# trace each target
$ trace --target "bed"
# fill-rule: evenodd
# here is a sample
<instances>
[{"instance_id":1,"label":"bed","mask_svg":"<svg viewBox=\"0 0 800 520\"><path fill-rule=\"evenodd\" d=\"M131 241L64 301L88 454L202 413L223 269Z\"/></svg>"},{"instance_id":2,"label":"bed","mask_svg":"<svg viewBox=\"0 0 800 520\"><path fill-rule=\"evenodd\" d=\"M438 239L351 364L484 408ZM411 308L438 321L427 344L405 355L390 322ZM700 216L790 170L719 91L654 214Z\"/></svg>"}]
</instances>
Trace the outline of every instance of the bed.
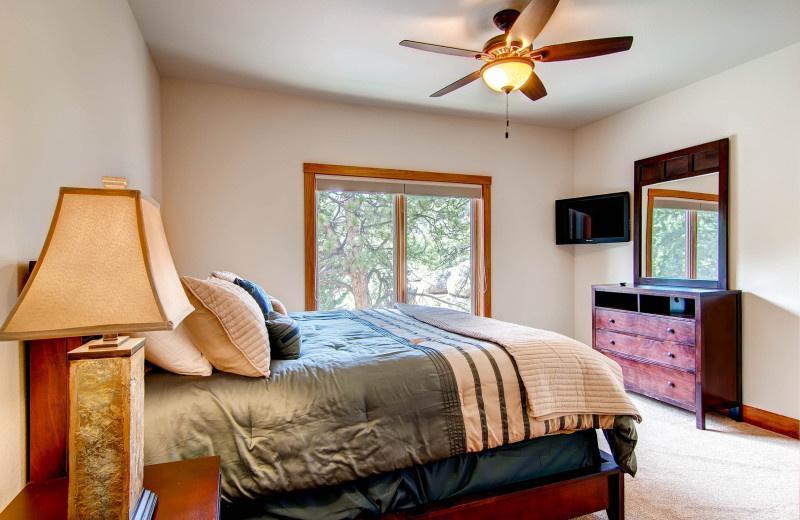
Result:
<instances>
[{"instance_id":1,"label":"bed","mask_svg":"<svg viewBox=\"0 0 800 520\"><path fill-rule=\"evenodd\" d=\"M272 360L269 378L253 378L216 371L209 377L180 376L156 369L147 374L145 386L145 459L148 464L215 454L221 455L223 518L480 518L491 512L531 518L568 518L606 508L610 518L624 518L623 472L635 473L636 410L624 394L619 368L586 346L560 335L446 310L403 306L392 310L292 313L302 332L301 356L295 360ZM598 451L596 429L604 429L615 459ZM31 465L38 464L36 432L31 428ZM40 365L32 348L31 370Z\"/></svg>"},{"instance_id":2,"label":"bed","mask_svg":"<svg viewBox=\"0 0 800 520\"><path fill-rule=\"evenodd\" d=\"M608 430L617 460L628 473L634 471L635 409L624 399L594 399L595 413L588 402L548 402L592 400L576 397L572 386L555 396L529 392L522 374L529 364L511 349L477 336L486 335L486 324L497 320L476 321L480 334L471 334L463 319L474 323L474 317L451 311L401 305L392 310L311 312L291 314L302 330L302 354L299 359L272 361L270 378L247 378L218 371L210 377L186 377L155 370L146 379L145 414L145 463L156 463L216 454L222 457L221 491L229 518L348 518L371 517L567 472L598 468L603 462L597 447L595 428ZM561 343L576 344L554 333L536 332L550 353ZM603 370L609 365L587 347L579 345L596 364L591 369ZM535 363L549 363L547 355Z\"/></svg>"}]
</instances>

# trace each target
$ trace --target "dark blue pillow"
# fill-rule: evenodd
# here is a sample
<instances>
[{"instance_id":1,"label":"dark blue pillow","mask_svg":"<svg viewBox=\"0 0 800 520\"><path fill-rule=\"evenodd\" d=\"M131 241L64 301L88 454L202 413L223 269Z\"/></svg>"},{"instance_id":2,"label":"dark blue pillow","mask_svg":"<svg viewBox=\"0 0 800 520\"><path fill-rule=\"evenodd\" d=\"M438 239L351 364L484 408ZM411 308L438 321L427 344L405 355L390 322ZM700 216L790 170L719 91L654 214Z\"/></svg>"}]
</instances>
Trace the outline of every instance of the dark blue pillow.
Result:
<instances>
[{"instance_id":1,"label":"dark blue pillow","mask_svg":"<svg viewBox=\"0 0 800 520\"><path fill-rule=\"evenodd\" d=\"M258 284L238 278L233 282L248 292L256 302L260 308L264 316L265 321L268 319L269 313L273 312L273 308L268 295Z\"/></svg>"},{"instance_id":2,"label":"dark blue pillow","mask_svg":"<svg viewBox=\"0 0 800 520\"><path fill-rule=\"evenodd\" d=\"M300 328L297 322L289 317L274 311L268 314L266 325L270 341L271 358L276 359L298 359L301 345L301 337Z\"/></svg>"}]
</instances>

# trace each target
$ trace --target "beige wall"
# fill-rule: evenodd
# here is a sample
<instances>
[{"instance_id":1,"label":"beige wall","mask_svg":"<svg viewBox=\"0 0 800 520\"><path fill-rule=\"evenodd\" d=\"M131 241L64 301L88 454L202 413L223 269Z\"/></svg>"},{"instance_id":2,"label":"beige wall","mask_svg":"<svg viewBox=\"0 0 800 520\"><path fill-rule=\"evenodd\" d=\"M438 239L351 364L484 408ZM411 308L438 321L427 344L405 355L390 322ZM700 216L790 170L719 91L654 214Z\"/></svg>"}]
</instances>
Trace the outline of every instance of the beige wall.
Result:
<instances>
[{"instance_id":1,"label":"beige wall","mask_svg":"<svg viewBox=\"0 0 800 520\"><path fill-rule=\"evenodd\" d=\"M800 43L586 126L575 132L574 183L576 195L633 189L633 161L725 137L730 137L730 286L743 291L743 399L747 405L796 418L800 417L798 406L798 353L800 349L800 279L797 266L800 262L800 151ZM575 250L575 331L579 340L591 341L591 284L632 280L632 243L612 245L572 246Z\"/></svg>"},{"instance_id":2,"label":"beige wall","mask_svg":"<svg viewBox=\"0 0 800 520\"><path fill-rule=\"evenodd\" d=\"M571 192L572 132L511 124L511 137L506 141L501 102L496 122L364 107L185 81L166 79L162 81L162 102L164 177L164 215L178 272L204 278L212 269L227 269L254 280L285 302L291 312L304 309L303 162L309 162L486 175L492 175L492 245L493 315L504 319L572 334L572 256L569 250L554 245L553 201Z\"/></svg>"},{"instance_id":3,"label":"beige wall","mask_svg":"<svg viewBox=\"0 0 800 520\"><path fill-rule=\"evenodd\" d=\"M3 318L16 300L18 264L39 254L60 185L99 186L100 175L127 175L132 186L164 203L165 222L179 271L201 277L213 269L229 269L256 280L297 311L303 306L303 255L302 162L314 162L489 175L494 177L492 226L493 246L494 315L498 318L552 329L590 341L590 284L632 279L632 245L554 246L553 201L562 197L631 189L633 160L722 137L731 136L731 277L734 287L745 290L745 403L797 418L800 281L798 236L800 184L797 144L800 140L800 45L793 46L571 133L521 125L511 126L511 140L503 139L503 121L482 121L362 107L168 79L160 83L127 3L122 0L6 0L0 6L0 309ZM25 422L23 356L18 344L0 344L0 508L4 507L25 483ZM164 171L162 198L161 156L162 130Z\"/></svg>"},{"instance_id":4,"label":"beige wall","mask_svg":"<svg viewBox=\"0 0 800 520\"><path fill-rule=\"evenodd\" d=\"M5 318L17 296L17 265L38 256L54 210L59 186L101 187L101 175L128 176L131 186L157 199L161 199L160 114L158 77L127 3L123 0L77 0L69 2L46 0L3 0L0 4L0 320ZM5 506L24 485L26 468L23 353L18 343L1 343L0 352L0 510Z\"/></svg>"}]
</instances>

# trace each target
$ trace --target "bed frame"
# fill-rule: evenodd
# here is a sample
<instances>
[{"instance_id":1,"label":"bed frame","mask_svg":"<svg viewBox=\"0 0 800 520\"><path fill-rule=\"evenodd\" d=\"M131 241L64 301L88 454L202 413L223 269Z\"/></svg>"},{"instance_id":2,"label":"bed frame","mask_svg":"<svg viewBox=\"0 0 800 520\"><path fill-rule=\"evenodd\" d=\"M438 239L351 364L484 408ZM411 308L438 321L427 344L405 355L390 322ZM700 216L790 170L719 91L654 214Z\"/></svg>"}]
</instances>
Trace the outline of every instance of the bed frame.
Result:
<instances>
[{"instance_id":1,"label":"bed frame","mask_svg":"<svg viewBox=\"0 0 800 520\"><path fill-rule=\"evenodd\" d=\"M455 520L484 520L488 518L512 518L536 520L564 520L606 509L609 520L620 520L624 518L624 475L608 453L600 451L603 461L599 467L566 472L551 476L496 488L487 491L474 493L452 499L435 502L409 510L385 515L381 518L389 520L416 520L420 519Z\"/></svg>"}]
</instances>

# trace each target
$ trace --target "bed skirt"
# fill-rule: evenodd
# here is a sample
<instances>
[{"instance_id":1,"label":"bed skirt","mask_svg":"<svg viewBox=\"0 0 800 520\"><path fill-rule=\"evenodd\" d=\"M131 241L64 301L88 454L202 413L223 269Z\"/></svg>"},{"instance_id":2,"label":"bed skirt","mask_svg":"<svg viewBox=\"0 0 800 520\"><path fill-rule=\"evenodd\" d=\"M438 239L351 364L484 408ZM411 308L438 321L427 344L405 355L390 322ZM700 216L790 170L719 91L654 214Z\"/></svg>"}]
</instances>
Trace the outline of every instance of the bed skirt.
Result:
<instances>
[{"instance_id":1,"label":"bed skirt","mask_svg":"<svg viewBox=\"0 0 800 520\"><path fill-rule=\"evenodd\" d=\"M584 430L569 434L558 434L534 439L475 453L469 453L426 464L380 474L337 485L228 503L222 502L222 520L246 519L251 520L295 519L299 520L373 518L390 511L402 510L437 501L577 469L595 467L600 463L596 430Z\"/></svg>"}]
</instances>

